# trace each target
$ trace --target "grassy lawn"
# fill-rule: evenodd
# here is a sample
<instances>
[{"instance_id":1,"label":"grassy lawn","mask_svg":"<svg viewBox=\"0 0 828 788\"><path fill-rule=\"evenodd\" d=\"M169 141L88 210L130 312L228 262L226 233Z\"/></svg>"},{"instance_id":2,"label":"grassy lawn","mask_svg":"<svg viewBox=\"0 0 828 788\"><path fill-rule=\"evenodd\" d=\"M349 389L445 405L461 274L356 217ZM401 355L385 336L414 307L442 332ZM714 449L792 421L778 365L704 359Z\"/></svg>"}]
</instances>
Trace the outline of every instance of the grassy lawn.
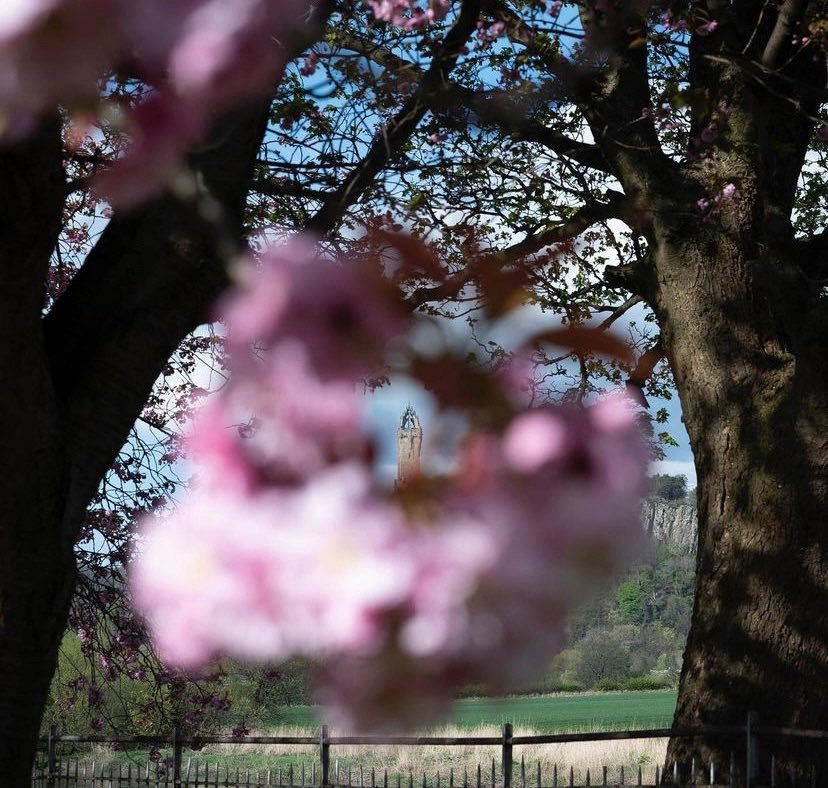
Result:
<instances>
[{"instance_id":1,"label":"grassy lawn","mask_svg":"<svg viewBox=\"0 0 828 788\"><path fill-rule=\"evenodd\" d=\"M676 701L675 690L654 691L595 693L497 698L464 699L456 702L454 715L448 723L462 727L473 727L510 721L518 728L531 728L539 731L621 729L660 727L670 725ZM314 706L296 706L281 708L272 720L272 724L303 727L316 727L319 723Z\"/></svg>"}]
</instances>

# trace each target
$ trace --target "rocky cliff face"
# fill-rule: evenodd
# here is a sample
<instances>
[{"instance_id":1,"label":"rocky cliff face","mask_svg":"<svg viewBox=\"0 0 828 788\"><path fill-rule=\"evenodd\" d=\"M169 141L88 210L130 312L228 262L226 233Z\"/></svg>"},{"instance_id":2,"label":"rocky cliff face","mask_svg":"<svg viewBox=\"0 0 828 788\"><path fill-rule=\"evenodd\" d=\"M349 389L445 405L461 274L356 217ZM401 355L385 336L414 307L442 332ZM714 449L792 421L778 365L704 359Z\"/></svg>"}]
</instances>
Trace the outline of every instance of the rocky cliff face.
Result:
<instances>
[{"instance_id":1,"label":"rocky cliff face","mask_svg":"<svg viewBox=\"0 0 828 788\"><path fill-rule=\"evenodd\" d=\"M697 510L695 505L667 501L661 498L653 497L644 500L642 504L642 524L647 533L657 542L668 544L677 550L688 554L695 553L696 549L697 529Z\"/></svg>"}]
</instances>

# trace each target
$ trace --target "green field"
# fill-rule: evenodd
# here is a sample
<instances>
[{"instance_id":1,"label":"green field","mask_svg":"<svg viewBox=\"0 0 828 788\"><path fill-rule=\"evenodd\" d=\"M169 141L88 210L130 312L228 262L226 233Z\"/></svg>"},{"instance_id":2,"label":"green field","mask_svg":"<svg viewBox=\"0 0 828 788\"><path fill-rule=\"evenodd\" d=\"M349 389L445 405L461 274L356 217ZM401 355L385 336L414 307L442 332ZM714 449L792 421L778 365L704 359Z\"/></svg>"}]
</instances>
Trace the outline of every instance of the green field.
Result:
<instances>
[{"instance_id":1,"label":"green field","mask_svg":"<svg viewBox=\"0 0 828 788\"><path fill-rule=\"evenodd\" d=\"M556 730L582 730L644 728L670 726L676 701L676 692L672 690L657 691L590 693L556 695L465 699L457 702L453 716L448 723L464 727L471 727L512 722L516 728L530 728L545 732ZM283 707L271 722L275 724L315 727L319 724L315 707L309 706Z\"/></svg>"}]
</instances>

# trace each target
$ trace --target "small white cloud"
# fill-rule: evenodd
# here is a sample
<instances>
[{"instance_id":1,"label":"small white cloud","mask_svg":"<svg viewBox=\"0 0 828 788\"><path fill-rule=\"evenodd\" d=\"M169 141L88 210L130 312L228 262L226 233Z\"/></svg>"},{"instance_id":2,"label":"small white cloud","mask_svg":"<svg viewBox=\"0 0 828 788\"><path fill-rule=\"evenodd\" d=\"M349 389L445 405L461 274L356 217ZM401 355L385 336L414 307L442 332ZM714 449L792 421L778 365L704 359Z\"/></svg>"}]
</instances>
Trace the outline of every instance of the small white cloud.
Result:
<instances>
[{"instance_id":1,"label":"small white cloud","mask_svg":"<svg viewBox=\"0 0 828 788\"><path fill-rule=\"evenodd\" d=\"M697 486L697 480L695 466L692 461L660 460L652 464L650 470L650 474L686 475L688 482L688 490Z\"/></svg>"}]
</instances>

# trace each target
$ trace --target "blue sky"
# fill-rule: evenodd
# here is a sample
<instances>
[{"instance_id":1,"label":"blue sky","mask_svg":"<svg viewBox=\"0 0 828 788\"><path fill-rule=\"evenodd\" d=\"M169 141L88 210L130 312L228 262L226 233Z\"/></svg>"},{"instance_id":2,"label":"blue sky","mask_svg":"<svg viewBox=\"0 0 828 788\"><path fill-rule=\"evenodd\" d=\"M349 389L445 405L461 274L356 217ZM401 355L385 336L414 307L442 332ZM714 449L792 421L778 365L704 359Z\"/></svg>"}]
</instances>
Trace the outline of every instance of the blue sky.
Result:
<instances>
[{"instance_id":1,"label":"blue sky","mask_svg":"<svg viewBox=\"0 0 828 788\"><path fill-rule=\"evenodd\" d=\"M382 479L388 483L392 482L396 472L396 431L403 411L409 402L414 406L421 420L424 433L423 460L438 466L447 462L447 458L433 446L435 432L445 433L448 427L438 414L431 396L418 383L407 378L393 380L390 385L366 396L365 418L371 432L375 437L379 446L378 469ZM666 459L654 465L652 473L685 474L688 479L688 487L696 487L696 476L688 437L681 419L681 410L676 396L670 401L663 403L671 417L665 429L678 441L679 447L666 447Z\"/></svg>"}]
</instances>

